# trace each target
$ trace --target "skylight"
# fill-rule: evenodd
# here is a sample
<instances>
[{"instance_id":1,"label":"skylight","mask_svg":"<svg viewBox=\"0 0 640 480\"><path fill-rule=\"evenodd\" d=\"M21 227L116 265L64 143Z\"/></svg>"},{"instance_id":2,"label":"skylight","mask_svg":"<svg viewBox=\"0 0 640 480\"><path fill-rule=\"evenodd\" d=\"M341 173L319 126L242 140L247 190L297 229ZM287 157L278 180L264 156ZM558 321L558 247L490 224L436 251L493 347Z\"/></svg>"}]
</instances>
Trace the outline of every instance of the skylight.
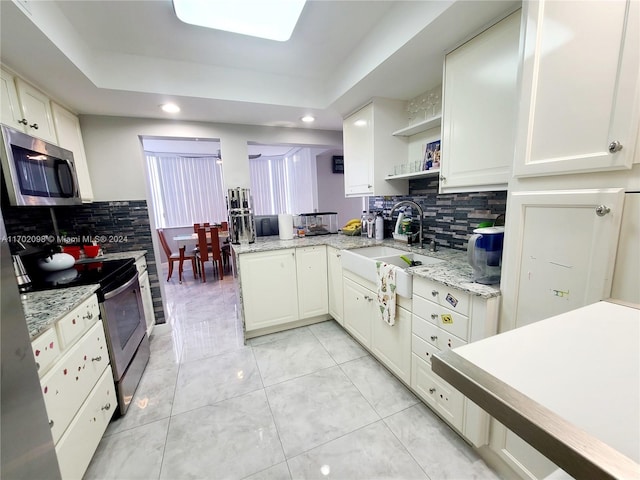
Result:
<instances>
[{"instance_id":1,"label":"skylight","mask_svg":"<svg viewBox=\"0 0 640 480\"><path fill-rule=\"evenodd\" d=\"M182 21L189 24L241 34L278 41L287 41L291 36L305 4L306 0L173 0L174 7L177 17Z\"/></svg>"}]
</instances>

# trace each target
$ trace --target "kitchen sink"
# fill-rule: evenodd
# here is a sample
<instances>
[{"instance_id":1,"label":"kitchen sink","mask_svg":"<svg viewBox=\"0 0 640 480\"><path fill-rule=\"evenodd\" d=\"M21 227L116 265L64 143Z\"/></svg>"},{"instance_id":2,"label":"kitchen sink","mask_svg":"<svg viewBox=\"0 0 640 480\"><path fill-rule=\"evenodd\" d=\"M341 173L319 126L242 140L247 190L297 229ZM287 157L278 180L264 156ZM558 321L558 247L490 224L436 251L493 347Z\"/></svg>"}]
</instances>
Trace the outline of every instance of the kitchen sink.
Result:
<instances>
[{"instance_id":1,"label":"kitchen sink","mask_svg":"<svg viewBox=\"0 0 640 480\"><path fill-rule=\"evenodd\" d=\"M403 270L410 266L400 256L404 256L412 260L422 262L422 265L431 265L444 262L442 260L390 247L382 246L375 246L357 249L341 251L342 267L371 282L376 283L377 277L376 262L380 261L400 267L401 269L396 272L396 294L409 298L412 298L412 275Z\"/></svg>"}]
</instances>

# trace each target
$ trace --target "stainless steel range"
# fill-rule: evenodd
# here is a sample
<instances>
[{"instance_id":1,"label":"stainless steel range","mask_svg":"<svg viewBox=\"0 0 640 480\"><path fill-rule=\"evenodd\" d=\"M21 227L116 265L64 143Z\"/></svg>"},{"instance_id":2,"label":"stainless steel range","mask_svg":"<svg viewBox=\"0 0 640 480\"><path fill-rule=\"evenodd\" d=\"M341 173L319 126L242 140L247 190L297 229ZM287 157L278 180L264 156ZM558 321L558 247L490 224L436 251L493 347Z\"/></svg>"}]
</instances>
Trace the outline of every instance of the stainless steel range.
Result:
<instances>
[{"instance_id":1,"label":"stainless steel range","mask_svg":"<svg viewBox=\"0 0 640 480\"><path fill-rule=\"evenodd\" d=\"M113 375L117 390L120 414L124 415L127 410L150 356L149 340L146 335L146 328L137 270L133 259L98 261L78 264L68 270L67 274L47 275L40 274L32 277L33 290L43 290L81 285L100 284L97 292L102 320L106 335Z\"/></svg>"}]
</instances>

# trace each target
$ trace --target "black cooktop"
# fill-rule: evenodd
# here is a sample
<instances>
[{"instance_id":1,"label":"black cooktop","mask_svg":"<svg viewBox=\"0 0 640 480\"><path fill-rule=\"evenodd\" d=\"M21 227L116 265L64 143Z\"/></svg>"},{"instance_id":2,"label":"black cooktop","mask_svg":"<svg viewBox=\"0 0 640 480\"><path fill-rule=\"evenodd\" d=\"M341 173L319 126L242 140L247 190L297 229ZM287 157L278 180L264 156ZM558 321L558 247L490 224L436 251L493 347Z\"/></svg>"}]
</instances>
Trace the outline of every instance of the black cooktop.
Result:
<instances>
[{"instance_id":1,"label":"black cooktop","mask_svg":"<svg viewBox=\"0 0 640 480\"><path fill-rule=\"evenodd\" d=\"M31 276L32 286L33 291L37 291L86 285L99 284L102 290L107 290L115 284L123 284L126 280L132 276L135 271L135 263L133 258L115 260L95 261L84 263L77 263L72 267L67 269L54 272L39 271Z\"/></svg>"}]
</instances>

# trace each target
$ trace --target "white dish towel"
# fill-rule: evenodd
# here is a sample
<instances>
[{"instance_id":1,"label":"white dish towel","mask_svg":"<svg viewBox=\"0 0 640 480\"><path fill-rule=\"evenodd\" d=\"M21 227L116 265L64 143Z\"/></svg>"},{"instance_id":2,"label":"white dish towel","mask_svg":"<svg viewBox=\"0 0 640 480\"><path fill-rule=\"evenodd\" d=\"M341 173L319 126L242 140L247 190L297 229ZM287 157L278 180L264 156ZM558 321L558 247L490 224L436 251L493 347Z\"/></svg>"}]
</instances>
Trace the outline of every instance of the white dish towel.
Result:
<instances>
[{"instance_id":1,"label":"white dish towel","mask_svg":"<svg viewBox=\"0 0 640 480\"><path fill-rule=\"evenodd\" d=\"M378 304L382 319L391 326L395 325L396 307L396 266L382 262L376 262L377 276L377 296Z\"/></svg>"}]
</instances>

